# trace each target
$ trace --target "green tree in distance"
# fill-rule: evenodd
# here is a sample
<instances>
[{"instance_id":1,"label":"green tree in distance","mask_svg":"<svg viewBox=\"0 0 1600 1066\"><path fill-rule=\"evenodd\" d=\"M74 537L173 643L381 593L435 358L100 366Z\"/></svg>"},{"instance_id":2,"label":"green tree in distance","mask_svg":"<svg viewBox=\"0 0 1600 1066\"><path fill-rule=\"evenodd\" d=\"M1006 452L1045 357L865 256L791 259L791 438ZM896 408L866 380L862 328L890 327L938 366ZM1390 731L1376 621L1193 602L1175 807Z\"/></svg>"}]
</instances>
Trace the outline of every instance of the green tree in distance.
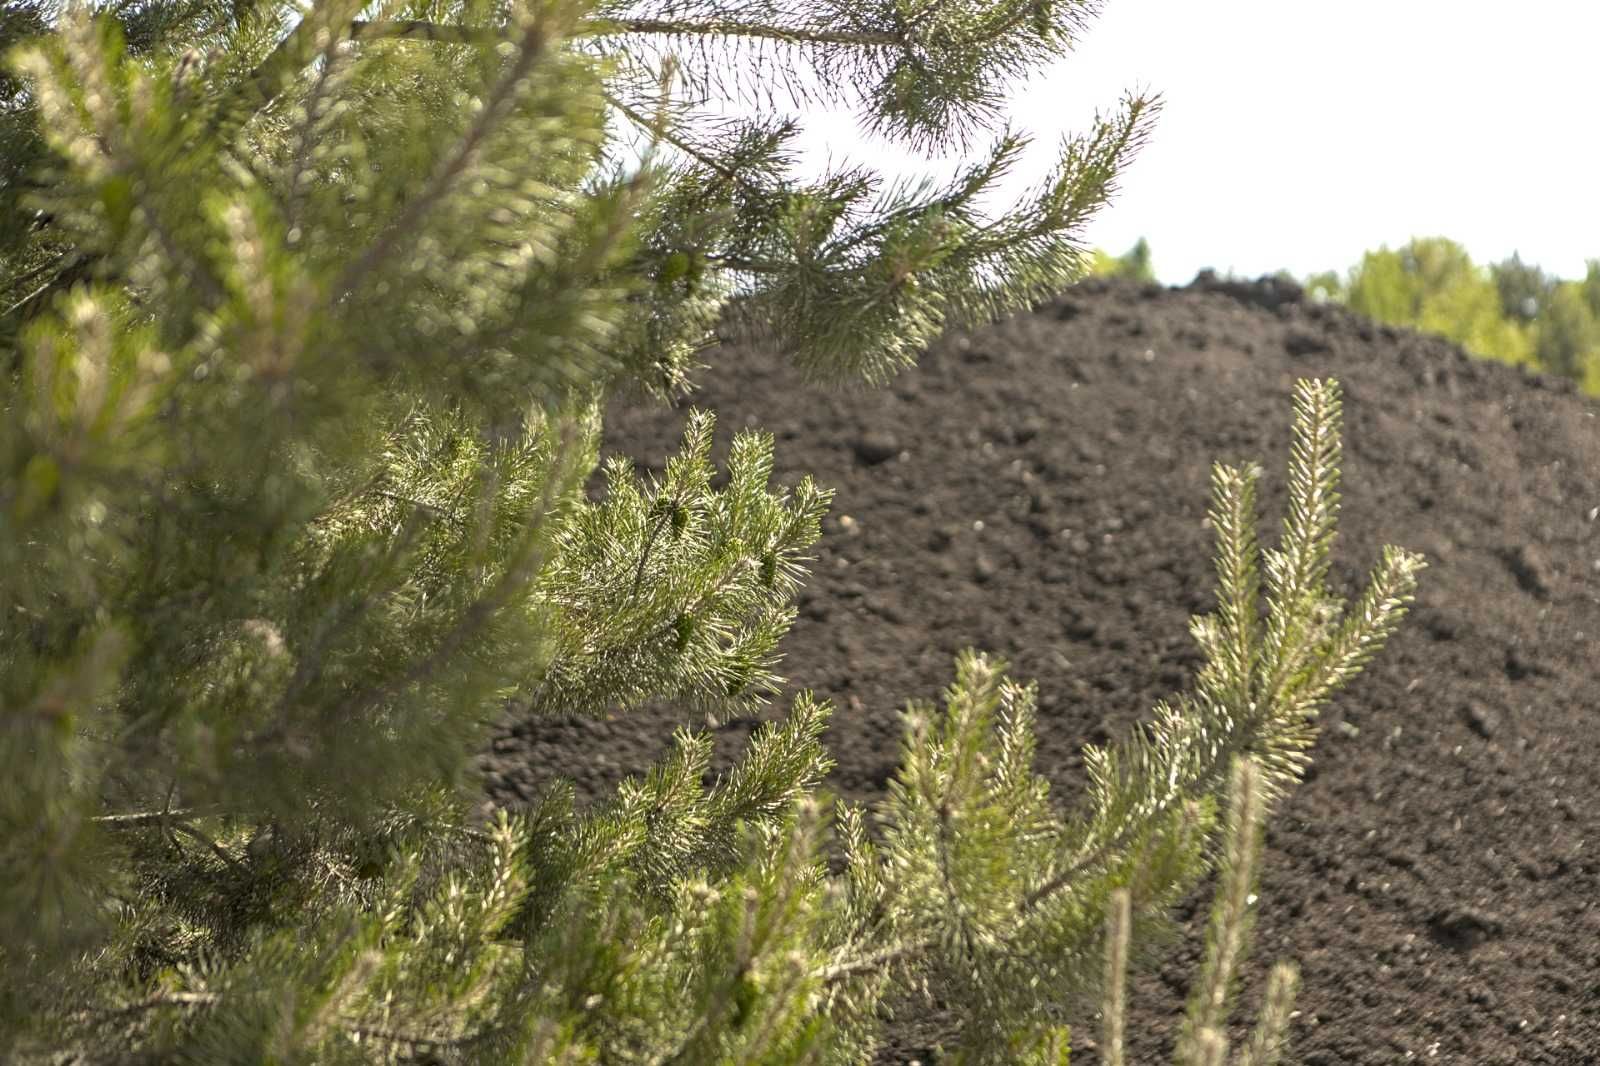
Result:
<instances>
[{"instance_id":1,"label":"green tree in distance","mask_svg":"<svg viewBox=\"0 0 1600 1066\"><path fill-rule=\"evenodd\" d=\"M878 381L904 368L937 332L1049 296L1083 269L1077 234L1147 130L1153 102L1136 98L1065 148L1053 176L1012 215L989 221L970 207L1023 143L1010 133L952 187L889 190L857 170L801 186L786 176L787 121L697 125L675 94L720 78L760 85L809 63L883 129L925 147L975 131L1003 78L1063 53L1088 5L772 8L672 4L644 12L581 1L193 4L38 13L14 54L6 134L39 145L1 261L10 370L0 382L0 681L8 779L0 798L0 1036L7 1061L360 1062L869 1062L889 1013L915 995L949 1002L958 1062L1064 1062L1065 1018L1115 966L1208 866L1227 801L1224 885L1182 1055L1199 1063L1220 1055L1259 819L1304 771L1317 708L1383 646L1411 599L1422 558L1388 547L1353 604L1325 588L1338 504L1340 397L1334 382L1299 383L1283 541L1263 553L1254 538L1257 466L1213 468L1219 606L1190 627L1208 660L1196 683L1123 741L1088 750L1089 786L1066 816L1032 768L1034 692L978 651L962 653L943 707L909 706L899 774L872 814L822 795L828 707L807 694L752 739L732 771L709 782L710 736L684 728L655 769L589 811L558 786L527 810L473 824L471 759L505 715L613 713L662 698L701 718L749 713L779 687L777 649L830 493L809 480L775 493L769 435L739 433L721 473L709 461L715 416L696 410L660 477L610 459L603 500L587 498L608 396L681 396L720 322L772 340L822 381ZM1236 1061L1268 1063L1281 1043L1290 970L1278 970L1259 1034ZM608 120L635 124L650 140L642 167L619 166ZM731 70L701 45L709 38L755 49Z\"/></svg>"},{"instance_id":2,"label":"green tree in distance","mask_svg":"<svg viewBox=\"0 0 1600 1066\"><path fill-rule=\"evenodd\" d=\"M1087 272L1090 276L1117 277L1147 283L1154 283L1158 280L1154 272L1150 246L1147 240L1141 237L1127 252L1120 256L1113 256L1101 249L1095 250Z\"/></svg>"},{"instance_id":3,"label":"green tree in distance","mask_svg":"<svg viewBox=\"0 0 1600 1066\"><path fill-rule=\"evenodd\" d=\"M1518 254L1514 253L1511 257L1490 267L1490 272L1500 296L1503 315L1528 323L1539 317L1549 303L1557 280L1548 276L1539 266L1524 263Z\"/></svg>"},{"instance_id":4,"label":"green tree in distance","mask_svg":"<svg viewBox=\"0 0 1600 1066\"><path fill-rule=\"evenodd\" d=\"M1586 260L1586 274L1581 283L1585 301L1589 306L1592 313L1600 318L1600 259Z\"/></svg>"},{"instance_id":5,"label":"green tree in distance","mask_svg":"<svg viewBox=\"0 0 1600 1066\"><path fill-rule=\"evenodd\" d=\"M1533 352L1530 338L1502 315L1499 290L1483 270L1475 266L1462 246L1446 238L1417 238L1395 252L1386 248L1367 253L1346 284L1346 299L1350 307L1379 321L1408 326L1448 337L1472 351L1513 365L1531 362Z\"/></svg>"},{"instance_id":6,"label":"green tree in distance","mask_svg":"<svg viewBox=\"0 0 1600 1066\"><path fill-rule=\"evenodd\" d=\"M1335 299L1376 320L1442 335L1475 354L1518 365L1525 365L1572 379L1591 395L1600 395L1600 260L1591 260L1584 280L1564 281L1515 255L1484 270L1475 265L1461 245L1443 238L1417 238L1396 252L1385 247L1365 254L1361 263L1342 278L1332 270L1308 277L1304 285L1314 299Z\"/></svg>"},{"instance_id":7,"label":"green tree in distance","mask_svg":"<svg viewBox=\"0 0 1600 1066\"><path fill-rule=\"evenodd\" d=\"M1586 298L1584 284L1580 282L1561 282L1553 287L1551 295L1536 323L1536 352L1540 366L1579 382L1592 394L1600 394L1600 317Z\"/></svg>"}]
</instances>

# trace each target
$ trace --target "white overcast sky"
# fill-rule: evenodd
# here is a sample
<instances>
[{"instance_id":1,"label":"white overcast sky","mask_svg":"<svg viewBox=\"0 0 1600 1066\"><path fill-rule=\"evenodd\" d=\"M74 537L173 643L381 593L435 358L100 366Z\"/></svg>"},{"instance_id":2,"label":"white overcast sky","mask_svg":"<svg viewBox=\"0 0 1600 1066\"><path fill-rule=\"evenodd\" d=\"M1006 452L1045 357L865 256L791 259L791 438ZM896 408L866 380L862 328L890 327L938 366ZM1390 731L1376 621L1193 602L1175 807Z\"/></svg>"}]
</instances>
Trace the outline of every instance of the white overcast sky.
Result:
<instances>
[{"instance_id":1,"label":"white overcast sky","mask_svg":"<svg viewBox=\"0 0 1600 1066\"><path fill-rule=\"evenodd\" d=\"M1033 80L1013 86L1010 114L1014 126L1035 136L1025 163L1012 178L1004 203L1042 179L1063 133L1086 130L1096 109L1111 110L1125 89L1146 88L1162 94L1166 104L1151 141L1124 177L1120 194L1088 231L1089 243L1120 253L1142 235L1151 241L1156 271L1166 284L1186 284L1202 266L1252 276L1286 268L1295 275L1352 266L1364 250L1429 234L1456 238L1481 264L1513 253L1562 277L1578 277L1600 248L1600 0L1343 0L1338 5L1298 0L1108 0L1071 55ZM960 160L926 162L860 135L849 113L810 113L800 145L810 174L829 157L873 165L890 175L951 174Z\"/></svg>"}]
</instances>

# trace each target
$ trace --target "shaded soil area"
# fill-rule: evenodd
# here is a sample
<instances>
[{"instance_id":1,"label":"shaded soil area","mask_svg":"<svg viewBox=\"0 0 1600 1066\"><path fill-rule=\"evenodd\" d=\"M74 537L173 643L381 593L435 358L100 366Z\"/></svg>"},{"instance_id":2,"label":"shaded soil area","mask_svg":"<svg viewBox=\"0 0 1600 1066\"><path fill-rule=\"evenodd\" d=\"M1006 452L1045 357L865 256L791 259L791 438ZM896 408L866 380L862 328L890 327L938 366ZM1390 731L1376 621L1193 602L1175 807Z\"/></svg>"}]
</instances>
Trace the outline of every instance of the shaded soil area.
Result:
<instances>
[{"instance_id":1,"label":"shaded soil area","mask_svg":"<svg viewBox=\"0 0 1600 1066\"><path fill-rule=\"evenodd\" d=\"M770 352L728 345L711 351L696 403L719 413L717 463L736 429L754 425L776 435L776 483L792 485L806 472L837 491L785 651L783 708L804 688L834 701L832 789L857 801L880 797L896 763L900 711L911 698L939 703L959 650L971 645L1009 659L1011 677L1040 684L1039 768L1064 804L1082 794L1081 745L1108 739L1190 682L1201 662L1186 623L1215 607L1211 531L1204 525L1212 461L1261 463L1261 540L1275 546L1285 507L1294 379L1334 376L1344 389L1343 501L1329 584L1342 595L1357 595L1386 542L1427 555L1415 604L1388 647L1328 704L1310 775L1269 827L1255 942L1238 1015L1252 1019L1273 960L1298 959L1303 977L1289 1061L1324 1066L1430 1061L1475 1064L1600 1062L1600 702L1600 404L1560 381L1469 358L1455 346L1302 300L1293 286L1202 278L1184 289L1089 281L1034 312L943 341L886 388L853 394L812 389ZM553 773L575 773L580 797L598 798L666 753L678 713L654 706L610 721L567 719L507 725L484 758L491 799L514 807ZM1130 988L1133 1063L1167 1062L1183 997L1197 968L1209 885L1183 906L1185 938ZM678 444L686 406L612 411L605 446L656 472ZM899 1020L882 1062L935 1062L942 1020L935 1012ZM719 758L738 752L754 724L740 721L718 729ZM1095 1020L1076 1023L1074 1064L1095 1062Z\"/></svg>"}]
</instances>

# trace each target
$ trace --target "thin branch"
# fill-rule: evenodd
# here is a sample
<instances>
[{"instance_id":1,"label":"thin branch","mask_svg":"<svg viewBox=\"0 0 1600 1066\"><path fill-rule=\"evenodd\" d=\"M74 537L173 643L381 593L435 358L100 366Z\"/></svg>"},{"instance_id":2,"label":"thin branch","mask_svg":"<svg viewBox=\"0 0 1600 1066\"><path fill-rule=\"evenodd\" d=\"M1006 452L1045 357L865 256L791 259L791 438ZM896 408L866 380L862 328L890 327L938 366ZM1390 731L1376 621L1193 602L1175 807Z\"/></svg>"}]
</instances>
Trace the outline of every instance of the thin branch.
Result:
<instances>
[{"instance_id":1,"label":"thin branch","mask_svg":"<svg viewBox=\"0 0 1600 1066\"><path fill-rule=\"evenodd\" d=\"M443 513L438 507L407 496L403 494L384 489L374 489L373 494L379 497L414 508L429 518L439 518Z\"/></svg>"},{"instance_id":2,"label":"thin branch","mask_svg":"<svg viewBox=\"0 0 1600 1066\"><path fill-rule=\"evenodd\" d=\"M8 317L45 293L57 282L62 275L58 274L45 282L33 291L0 313L0 318Z\"/></svg>"},{"instance_id":3,"label":"thin branch","mask_svg":"<svg viewBox=\"0 0 1600 1066\"><path fill-rule=\"evenodd\" d=\"M585 27L591 36L612 33L656 34L676 36L699 35L750 37L796 43L829 44L885 48L902 47L907 43L900 35L882 32L872 33L820 30L801 27L790 27L712 19L696 21L680 21L652 19L618 19L589 22Z\"/></svg>"},{"instance_id":4,"label":"thin branch","mask_svg":"<svg viewBox=\"0 0 1600 1066\"><path fill-rule=\"evenodd\" d=\"M340 1027L350 1035L402 1044L419 1051L434 1050L459 1050L489 1040L506 1032L512 1027L504 1023L498 1023L453 1037L422 1037L395 1030L356 1024L345 1024Z\"/></svg>"},{"instance_id":5,"label":"thin branch","mask_svg":"<svg viewBox=\"0 0 1600 1066\"><path fill-rule=\"evenodd\" d=\"M421 1037L399 1031L362 1025L347 1025L342 1027L350 1034L365 1039L370 1039L405 1045L411 1048L422 1050L460 1046L482 1038L482 1034L470 1034L464 1037L450 1038L435 1038Z\"/></svg>"},{"instance_id":6,"label":"thin branch","mask_svg":"<svg viewBox=\"0 0 1600 1066\"><path fill-rule=\"evenodd\" d=\"M172 810L169 806L158 812L143 812L94 816L91 821L109 828L124 829L158 826L164 834L180 832L203 844L237 874L245 872L244 867L213 839L191 823L192 818L218 813L216 808L204 811L196 809ZM168 790L167 804L170 804L172 790Z\"/></svg>"},{"instance_id":7,"label":"thin branch","mask_svg":"<svg viewBox=\"0 0 1600 1066\"><path fill-rule=\"evenodd\" d=\"M218 1005L223 998L220 994L208 992L166 992L152 995L143 1000L119 1007L105 1008L93 1008L76 1012L72 1017L78 1021L86 1021L124 1016L168 1006L201 1007Z\"/></svg>"},{"instance_id":8,"label":"thin branch","mask_svg":"<svg viewBox=\"0 0 1600 1066\"><path fill-rule=\"evenodd\" d=\"M158 825L168 820L182 820L220 813L220 809L204 810L193 808L185 808L168 811L140 812L103 815L92 817L90 821L115 829L138 828L151 825Z\"/></svg>"},{"instance_id":9,"label":"thin branch","mask_svg":"<svg viewBox=\"0 0 1600 1066\"><path fill-rule=\"evenodd\" d=\"M817 975L824 985L831 985L862 973L875 972L890 964L900 961L909 956L927 949L933 942L932 938L918 941L904 942L843 962L826 967Z\"/></svg>"},{"instance_id":10,"label":"thin branch","mask_svg":"<svg viewBox=\"0 0 1600 1066\"><path fill-rule=\"evenodd\" d=\"M581 22L573 36L608 36L623 33L682 36L697 35L738 36L804 43L852 45L870 47L897 47L906 43L902 36L891 33L836 31L715 19L684 21L639 18L635 19L592 19ZM350 38L358 40L400 39L459 45L493 45L503 39L502 30L492 27L476 27L419 20L355 20L350 25Z\"/></svg>"},{"instance_id":11,"label":"thin branch","mask_svg":"<svg viewBox=\"0 0 1600 1066\"><path fill-rule=\"evenodd\" d=\"M645 568L658 536L670 518L670 510L658 515L638 564L629 597L630 601L636 597L644 574Z\"/></svg>"},{"instance_id":12,"label":"thin branch","mask_svg":"<svg viewBox=\"0 0 1600 1066\"><path fill-rule=\"evenodd\" d=\"M71 260L81 256L76 250L67 250L11 279L7 286L14 289L59 266L62 268L43 287L50 285L69 269L77 263ZM9 308L3 314L9 315L35 297L42 289L34 292Z\"/></svg>"},{"instance_id":13,"label":"thin branch","mask_svg":"<svg viewBox=\"0 0 1600 1066\"><path fill-rule=\"evenodd\" d=\"M172 829L190 836L204 844L227 865L236 873L244 873L244 867L217 843L191 823L187 821L178 820L170 823Z\"/></svg>"},{"instance_id":14,"label":"thin branch","mask_svg":"<svg viewBox=\"0 0 1600 1066\"><path fill-rule=\"evenodd\" d=\"M764 260L751 259L739 256L713 253L708 253L705 257L707 261L718 264L725 269L757 275L774 275L786 272L792 268L787 264Z\"/></svg>"}]
</instances>

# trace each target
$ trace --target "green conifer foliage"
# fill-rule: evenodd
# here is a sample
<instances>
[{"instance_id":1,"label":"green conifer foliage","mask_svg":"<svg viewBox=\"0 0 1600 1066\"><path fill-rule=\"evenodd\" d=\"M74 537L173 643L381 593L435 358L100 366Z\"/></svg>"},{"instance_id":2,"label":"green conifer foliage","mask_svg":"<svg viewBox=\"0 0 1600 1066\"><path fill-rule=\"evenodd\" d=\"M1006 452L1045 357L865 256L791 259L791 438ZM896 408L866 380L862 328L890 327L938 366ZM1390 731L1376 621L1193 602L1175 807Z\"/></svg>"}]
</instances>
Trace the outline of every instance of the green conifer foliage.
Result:
<instances>
[{"instance_id":1,"label":"green conifer foliage","mask_svg":"<svg viewBox=\"0 0 1600 1066\"><path fill-rule=\"evenodd\" d=\"M714 717L751 711L779 687L776 650L830 494L810 481L774 492L770 436L738 434L721 480L709 461L714 416L698 411L659 479L610 463L603 500L587 499L607 396L681 394L718 321L771 338L822 379L882 381L940 331L1024 306L1077 276L1077 235L1148 128L1153 102L1136 98L1065 150L1038 196L996 222L970 206L1022 146L1012 134L952 188L868 198L875 180L857 171L802 188L784 174L785 123L701 130L673 93L727 73L696 41L738 39L758 48L744 85L808 61L886 131L923 146L969 134L993 106L1002 78L1062 52L1090 5L906 4L892 0L816 9L671 4L643 12L583 0L195 3L182 5L32 6L4 88L4 129L48 163L5 191L30 214L0 235L6 375L0 381L0 760L0 1050L9 1061L340 1062L867 1062L894 1005L935 989L957 1003L966 1062L1064 1061L1063 1013L1100 980L1107 906L1119 890L1136 934L1203 872L1234 757L1257 759L1263 810L1299 776L1317 706L1385 641L1410 599L1421 558L1391 547L1351 612L1323 588L1337 502L1339 396L1331 381L1300 384L1283 548L1264 554L1269 617L1258 624L1253 469L1214 471L1220 609L1192 629L1209 657L1196 688L1123 743L1091 750L1089 792L1068 816L1033 769L1033 692L975 650L962 654L944 708L910 707L900 775L874 817L824 796L826 706L807 695L753 738L734 771L708 782L710 739L684 729L668 759L591 811L557 787L530 810L473 825L469 760L503 714L610 713L659 697ZM609 121L621 116L651 139L642 168L619 168Z\"/></svg>"}]
</instances>

